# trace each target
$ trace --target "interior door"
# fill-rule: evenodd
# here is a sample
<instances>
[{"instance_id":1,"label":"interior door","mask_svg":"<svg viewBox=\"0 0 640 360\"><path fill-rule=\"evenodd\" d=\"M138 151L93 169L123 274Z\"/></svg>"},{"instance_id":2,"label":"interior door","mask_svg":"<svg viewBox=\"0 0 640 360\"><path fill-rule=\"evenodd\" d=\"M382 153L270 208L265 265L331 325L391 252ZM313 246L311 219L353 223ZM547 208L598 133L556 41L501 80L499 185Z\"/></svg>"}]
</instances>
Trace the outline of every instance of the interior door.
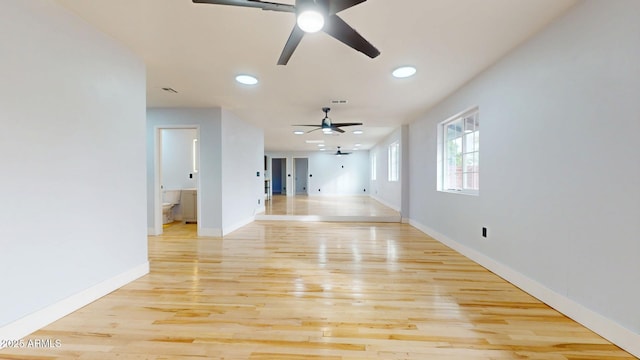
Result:
<instances>
[{"instance_id":1,"label":"interior door","mask_svg":"<svg viewBox=\"0 0 640 360\"><path fill-rule=\"evenodd\" d=\"M294 158L295 178L295 185L296 195L308 195L308 158Z\"/></svg>"}]
</instances>

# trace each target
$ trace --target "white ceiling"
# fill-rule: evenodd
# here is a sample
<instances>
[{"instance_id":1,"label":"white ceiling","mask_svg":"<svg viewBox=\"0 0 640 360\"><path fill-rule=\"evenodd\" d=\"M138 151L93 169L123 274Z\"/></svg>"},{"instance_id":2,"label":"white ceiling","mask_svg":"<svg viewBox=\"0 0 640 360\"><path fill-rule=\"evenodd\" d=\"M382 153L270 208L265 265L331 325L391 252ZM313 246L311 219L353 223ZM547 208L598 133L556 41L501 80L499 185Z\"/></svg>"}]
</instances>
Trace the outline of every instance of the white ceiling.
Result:
<instances>
[{"instance_id":1,"label":"white ceiling","mask_svg":"<svg viewBox=\"0 0 640 360\"><path fill-rule=\"evenodd\" d=\"M349 151L358 142L367 150L400 125L411 121L492 64L578 1L576 0L371 0L339 13L341 17L381 51L381 55L372 60L323 33L306 35L286 66L275 65L295 22L294 14L220 5L193 4L191 0L56 0L61 4L122 43L143 59L147 67L147 101L149 107L204 107L219 106L228 109L241 118L265 130L265 148L272 151L317 150L317 145L304 143L309 139L324 139L329 148L340 146ZM338 136L324 135L319 131L301 136L293 134L293 124L321 124L323 106L331 106L330 116L334 122L363 122L364 135L353 135L350 131ZM408 79L395 79L390 75L393 68L410 63L418 68L417 75ZM258 76L260 83L254 87L237 84L233 79L239 72ZM348 100L348 104L332 105L331 100ZM163 91L161 87L171 87L179 92L175 94ZM293 0L280 2L294 4Z\"/></svg>"}]
</instances>

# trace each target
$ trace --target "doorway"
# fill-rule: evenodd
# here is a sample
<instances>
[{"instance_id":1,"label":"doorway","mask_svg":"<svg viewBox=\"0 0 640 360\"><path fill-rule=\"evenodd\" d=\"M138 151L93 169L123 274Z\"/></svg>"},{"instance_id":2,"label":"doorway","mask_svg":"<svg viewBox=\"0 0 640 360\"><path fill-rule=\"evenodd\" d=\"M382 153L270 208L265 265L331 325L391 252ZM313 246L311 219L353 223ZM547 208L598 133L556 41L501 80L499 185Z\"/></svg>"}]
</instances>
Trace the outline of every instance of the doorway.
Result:
<instances>
[{"instance_id":1,"label":"doorway","mask_svg":"<svg viewBox=\"0 0 640 360\"><path fill-rule=\"evenodd\" d=\"M286 183L287 175L287 165L286 158L272 158L272 166L271 170L272 182L272 194L277 195L287 194Z\"/></svg>"},{"instance_id":2,"label":"doorway","mask_svg":"<svg viewBox=\"0 0 640 360\"><path fill-rule=\"evenodd\" d=\"M200 215L196 209L200 199L199 186L199 126L162 126L156 128L156 141L155 162L156 166L155 177L155 187L154 226L154 235L159 235L163 233L163 225L168 219L172 221L184 220L188 217L194 217L189 221L196 222ZM186 203L182 204L185 194L190 195L195 198L188 203L192 205L185 208ZM168 206L169 202L173 205Z\"/></svg>"},{"instance_id":3,"label":"doorway","mask_svg":"<svg viewBox=\"0 0 640 360\"><path fill-rule=\"evenodd\" d=\"M294 158L294 173L295 191L295 195L308 195L308 162L308 158Z\"/></svg>"}]
</instances>

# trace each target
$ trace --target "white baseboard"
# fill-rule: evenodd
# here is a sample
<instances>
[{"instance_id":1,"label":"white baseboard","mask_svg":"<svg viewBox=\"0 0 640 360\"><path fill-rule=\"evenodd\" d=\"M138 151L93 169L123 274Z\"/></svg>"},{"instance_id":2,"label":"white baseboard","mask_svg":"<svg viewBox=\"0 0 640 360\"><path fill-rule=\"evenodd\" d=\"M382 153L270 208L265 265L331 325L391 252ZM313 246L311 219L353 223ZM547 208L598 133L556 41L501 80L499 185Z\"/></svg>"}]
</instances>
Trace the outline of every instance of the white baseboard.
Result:
<instances>
[{"instance_id":1,"label":"white baseboard","mask_svg":"<svg viewBox=\"0 0 640 360\"><path fill-rule=\"evenodd\" d=\"M155 229L156 228L148 228L148 230L147 235L149 236L153 236L157 235Z\"/></svg>"},{"instance_id":2,"label":"white baseboard","mask_svg":"<svg viewBox=\"0 0 640 360\"><path fill-rule=\"evenodd\" d=\"M493 272L531 295L615 344L635 356L640 358L640 334L634 332L575 301L552 290L540 283L493 259L478 251L468 247L414 220L410 220L409 224Z\"/></svg>"},{"instance_id":3,"label":"white baseboard","mask_svg":"<svg viewBox=\"0 0 640 360\"><path fill-rule=\"evenodd\" d=\"M0 339L14 340L18 340L81 308L131 282L149 273L149 263L147 262L84 290L78 293L6 325L0 328Z\"/></svg>"},{"instance_id":4,"label":"white baseboard","mask_svg":"<svg viewBox=\"0 0 640 360\"><path fill-rule=\"evenodd\" d=\"M222 230L217 228L198 228L198 236L205 237L222 237Z\"/></svg>"},{"instance_id":5,"label":"white baseboard","mask_svg":"<svg viewBox=\"0 0 640 360\"><path fill-rule=\"evenodd\" d=\"M255 215L251 217L246 219L242 221L236 223L228 227L224 227L223 230L222 236L224 236L242 227L255 221Z\"/></svg>"},{"instance_id":6,"label":"white baseboard","mask_svg":"<svg viewBox=\"0 0 640 360\"><path fill-rule=\"evenodd\" d=\"M378 202L379 202L385 206L390 208L398 212L400 212L400 209L397 207L389 203L378 197L374 195L369 195L370 197Z\"/></svg>"}]
</instances>

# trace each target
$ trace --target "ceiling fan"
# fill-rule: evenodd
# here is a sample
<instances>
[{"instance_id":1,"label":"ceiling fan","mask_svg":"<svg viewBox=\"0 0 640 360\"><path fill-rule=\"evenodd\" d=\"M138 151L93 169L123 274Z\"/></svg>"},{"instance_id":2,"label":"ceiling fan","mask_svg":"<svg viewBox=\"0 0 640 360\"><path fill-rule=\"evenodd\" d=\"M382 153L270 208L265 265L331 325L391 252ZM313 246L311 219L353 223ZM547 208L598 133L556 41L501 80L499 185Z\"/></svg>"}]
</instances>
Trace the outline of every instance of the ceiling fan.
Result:
<instances>
[{"instance_id":1,"label":"ceiling fan","mask_svg":"<svg viewBox=\"0 0 640 360\"><path fill-rule=\"evenodd\" d=\"M341 147L339 145L337 148L337 152L333 155L339 156L346 155L348 155L352 153L346 152L346 153L341 151Z\"/></svg>"},{"instance_id":2,"label":"ceiling fan","mask_svg":"<svg viewBox=\"0 0 640 360\"><path fill-rule=\"evenodd\" d=\"M292 126L296 126L315 127L317 128L309 131L307 133L322 129L323 133L328 134L332 134L333 132L344 133L345 131L341 129L341 127L350 126L355 126L362 125L362 123L332 123L330 118L328 117L328 113L331 109L328 107L323 107L322 110L325 114L325 116L322 120L320 126L316 125L302 124Z\"/></svg>"},{"instance_id":3,"label":"ceiling fan","mask_svg":"<svg viewBox=\"0 0 640 360\"><path fill-rule=\"evenodd\" d=\"M285 4L255 0L191 0L195 3L200 3L259 8L264 10L295 13L297 20L278 61L278 65L286 65L298 45L306 32L313 33L321 30L354 49L363 53L371 58L377 57L380 53L377 49L337 15L337 13L366 1L367 0L295 0L295 5Z\"/></svg>"}]
</instances>

